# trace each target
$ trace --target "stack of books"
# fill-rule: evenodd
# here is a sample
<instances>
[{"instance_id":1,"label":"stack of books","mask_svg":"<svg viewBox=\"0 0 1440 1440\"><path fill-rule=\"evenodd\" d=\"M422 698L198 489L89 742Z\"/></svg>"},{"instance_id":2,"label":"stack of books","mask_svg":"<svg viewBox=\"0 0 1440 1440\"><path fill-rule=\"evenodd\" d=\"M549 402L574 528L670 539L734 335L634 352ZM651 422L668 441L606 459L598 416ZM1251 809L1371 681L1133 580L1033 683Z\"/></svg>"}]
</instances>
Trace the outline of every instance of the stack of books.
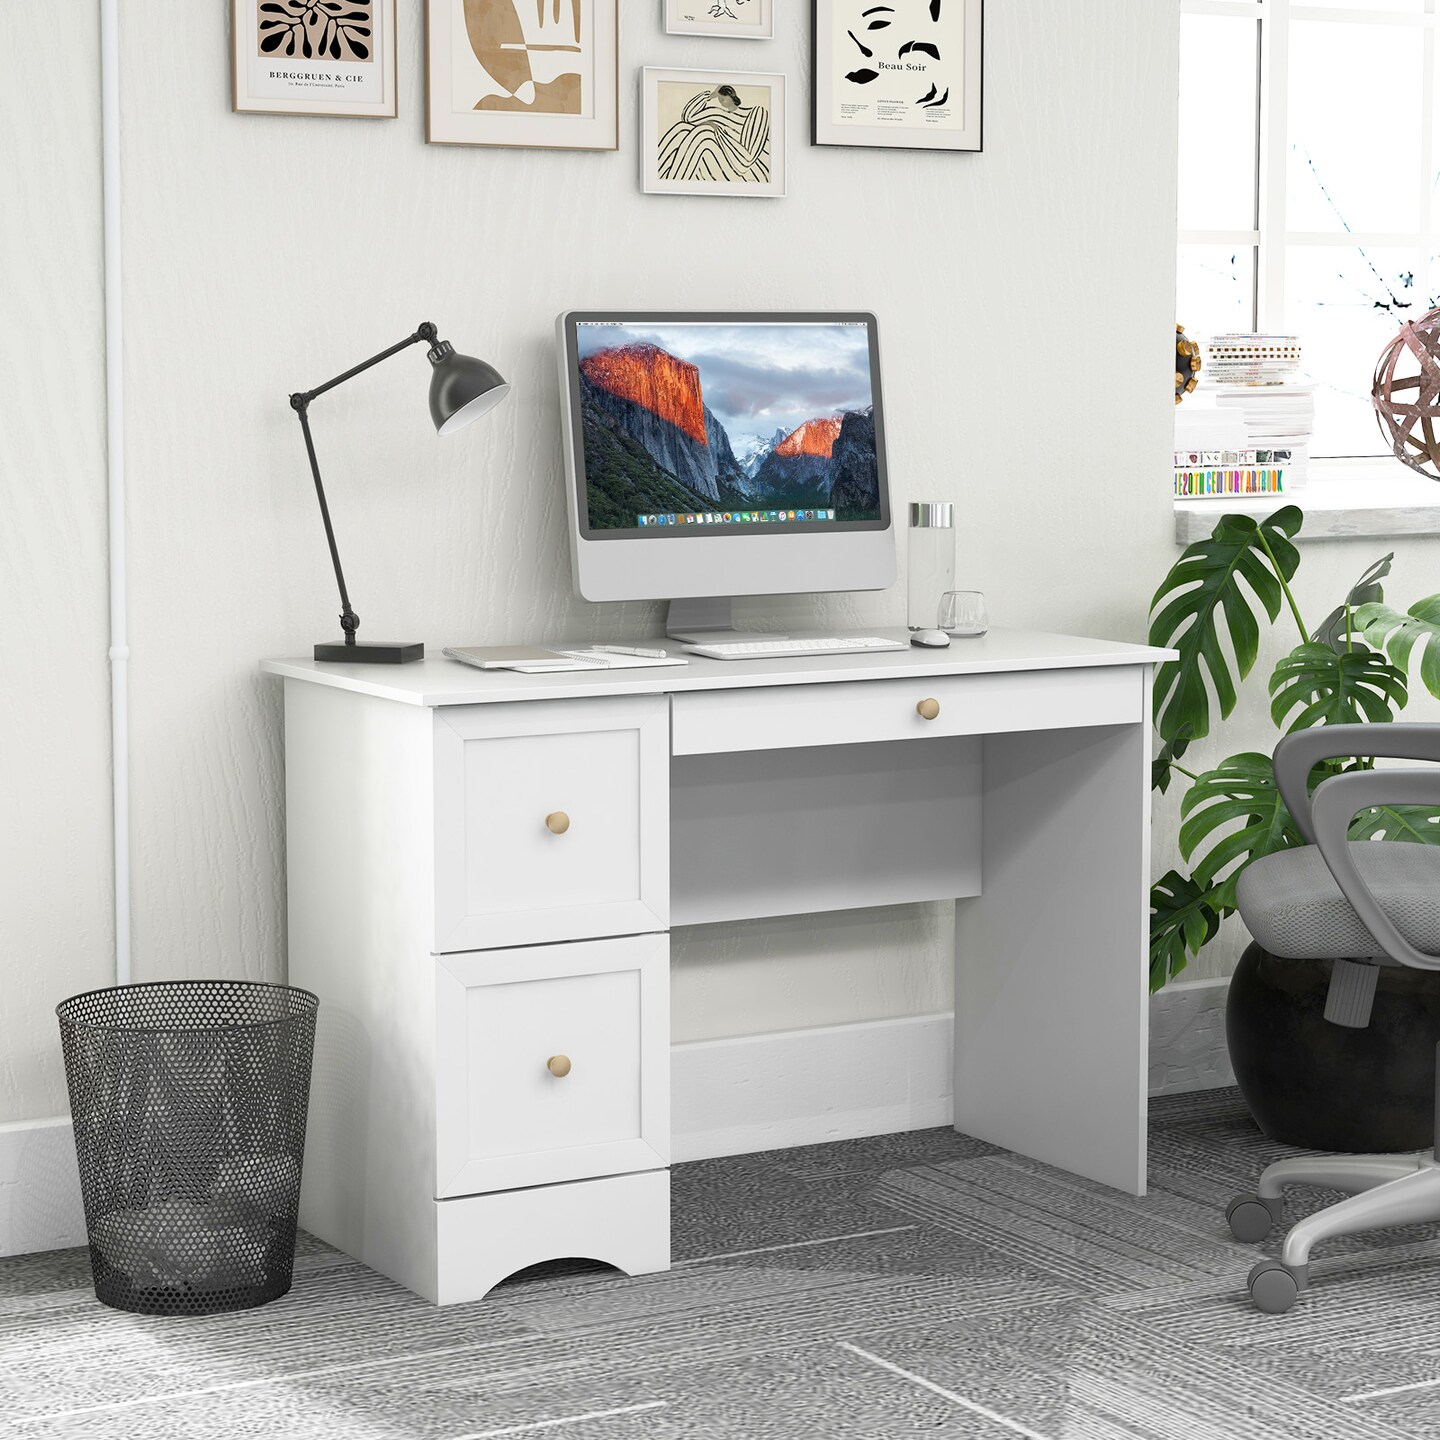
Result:
<instances>
[{"instance_id":1,"label":"stack of books","mask_svg":"<svg viewBox=\"0 0 1440 1440\"><path fill-rule=\"evenodd\" d=\"M1284 452L1285 488L1292 491L1304 485L1308 477L1308 465L1315 415L1313 383L1289 380L1279 384L1253 385L1217 385L1212 389L1217 407L1241 415L1253 447L1277 454Z\"/></svg>"},{"instance_id":2,"label":"stack of books","mask_svg":"<svg viewBox=\"0 0 1440 1440\"><path fill-rule=\"evenodd\" d=\"M1207 394L1183 405L1175 411L1174 494L1186 498L1220 498L1283 493L1291 456L1289 450L1256 445L1241 409L1211 403Z\"/></svg>"}]
</instances>

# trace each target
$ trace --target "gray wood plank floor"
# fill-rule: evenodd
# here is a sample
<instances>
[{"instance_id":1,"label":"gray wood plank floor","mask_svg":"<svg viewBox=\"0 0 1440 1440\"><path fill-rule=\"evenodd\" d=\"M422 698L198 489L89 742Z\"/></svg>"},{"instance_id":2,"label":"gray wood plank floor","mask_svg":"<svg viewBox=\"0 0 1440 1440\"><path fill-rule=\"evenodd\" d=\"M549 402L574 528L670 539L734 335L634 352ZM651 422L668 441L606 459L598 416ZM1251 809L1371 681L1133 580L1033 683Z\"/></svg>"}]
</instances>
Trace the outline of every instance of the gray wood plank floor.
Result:
<instances>
[{"instance_id":1,"label":"gray wood plank floor","mask_svg":"<svg viewBox=\"0 0 1440 1440\"><path fill-rule=\"evenodd\" d=\"M1287 1317L1260 1316L1248 1306L1242 1283L1257 1254L1277 1252L1279 1232L1259 1251L1230 1241L1222 1206L1282 1150L1259 1135L1233 1090L1153 1102L1150 1196L1136 1200L944 1130L682 1165L674 1170L674 1270L633 1280L593 1267L552 1267L508 1283L482 1304L437 1310L329 1248L304 1238L292 1294L262 1310L195 1321L143 1319L106 1310L93 1300L84 1250L0 1261L0 1436L174 1440L341 1437L351 1440L472 1440L513 1435L576 1440L971 1437L989 1440L1383 1440L1440 1434L1440 1227L1415 1227L1334 1242L1317 1252L1311 1290ZM1287 1222L1333 1198L1313 1189L1291 1197Z\"/></svg>"}]
</instances>

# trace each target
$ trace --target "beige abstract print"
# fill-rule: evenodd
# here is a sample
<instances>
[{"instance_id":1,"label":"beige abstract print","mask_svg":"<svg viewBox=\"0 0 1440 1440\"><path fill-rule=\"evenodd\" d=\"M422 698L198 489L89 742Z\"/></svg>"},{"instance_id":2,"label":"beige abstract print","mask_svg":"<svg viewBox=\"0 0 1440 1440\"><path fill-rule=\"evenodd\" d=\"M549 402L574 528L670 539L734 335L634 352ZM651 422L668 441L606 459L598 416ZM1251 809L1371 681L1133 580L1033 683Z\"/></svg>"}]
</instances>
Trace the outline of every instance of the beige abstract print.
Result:
<instances>
[{"instance_id":1,"label":"beige abstract print","mask_svg":"<svg viewBox=\"0 0 1440 1440\"><path fill-rule=\"evenodd\" d=\"M583 38L584 0L464 0L465 29L473 55L498 91L473 102L473 110L576 116L585 114L587 76L594 57L587 56Z\"/></svg>"},{"instance_id":2,"label":"beige abstract print","mask_svg":"<svg viewBox=\"0 0 1440 1440\"><path fill-rule=\"evenodd\" d=\"M697 91L692 85L663 81L658 88L658 173L663 180L768 185L771 179L770 93L761 87L724 85Z\"/></svg>"}]
</instances>

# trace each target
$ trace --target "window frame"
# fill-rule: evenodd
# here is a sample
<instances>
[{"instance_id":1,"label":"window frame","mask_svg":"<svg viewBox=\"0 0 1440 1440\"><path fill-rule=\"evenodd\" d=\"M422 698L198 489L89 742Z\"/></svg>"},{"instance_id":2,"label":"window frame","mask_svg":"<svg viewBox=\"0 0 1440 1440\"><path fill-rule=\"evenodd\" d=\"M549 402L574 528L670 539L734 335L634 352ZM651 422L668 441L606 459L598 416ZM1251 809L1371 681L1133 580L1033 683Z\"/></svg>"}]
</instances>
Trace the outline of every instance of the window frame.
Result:
<instances>
[{"instance_id":1,"label":"window frame","mask_svg":"<svg viewBox=\"0 0 1440 1440\"><path fill-rule=\"evenodd\" d=\"M1257 27L1254 226L1250 229L1177 228L1177 245L1220 245L1253 250L1252 322L1257 331L1286 331L1286 259L1288 247L1369 248L1410 248L1416 253L1414 293L1430 297L1433 276L1440 267L1440 225L1437 221L1435 112L1437 79L1436 31L1440 18L1440 0L1424 0L1420 10L1374 10L1353 6L1319 5L1301 0L1181 0L1181 14L1253 19ZM1419 169L1416 179L1416 228L1412 231L1347 230L1333 231L1299 231L1288 229L1289 90L1292 24L1296 23L1344 23L1409 28L1419 31L1422 50L1422 106ZM1373 462L1384 453L1377 434L1377 450L1346 456L1311 457L1323 467L1327 461Z\"/></svg>"}]
</instances>

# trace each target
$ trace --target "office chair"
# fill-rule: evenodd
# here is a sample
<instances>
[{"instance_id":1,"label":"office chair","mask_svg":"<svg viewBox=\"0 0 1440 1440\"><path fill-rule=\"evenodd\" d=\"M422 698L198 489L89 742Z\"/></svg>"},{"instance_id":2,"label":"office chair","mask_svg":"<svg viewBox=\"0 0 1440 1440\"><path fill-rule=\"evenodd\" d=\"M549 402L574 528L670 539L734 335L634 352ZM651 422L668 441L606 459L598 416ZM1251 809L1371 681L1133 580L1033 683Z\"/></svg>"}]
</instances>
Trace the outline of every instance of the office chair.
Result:
<instances>
[{"instance_id":1,"label":"office chair","mask_svg":"<svg viewBox=\"0 0 1440 1440\"><path fill-rule=\"evenodd\" d=\"M1237 885L1237 908L1258 945L1277 956L1334 960L1324 1018L1359 1029L1368 1025L1380 966L1392 964L1440 971L1440 846L1349 841L1348 830L1357 812L1377 805L1440 805L1440 770L1398 769L1358 771L1325 779L1310 794L1309 775L1321 760L1354 756L1440 761L1440 725L1436 724L1360 724L1323 727L1286 736L1274 750L1274 772L1282 798L1307 844L1264 857L1246 868ZM1226 1209L1234 1238L1247 1243L1260 1243L1280 1219L1284 1185L1306 1183L1342 1190L1350 1197L1302 1220L1288 1231L1280 1260L1262 1259L1248 1274L1252 1302L1265 1313L1285 1313L1308 1284L1310 1250L1322 1239L1388 1226L1440 1220L1440 1162L1430 1150L1416 1154L1307 1156L1281 1160L1264 1169L1256 1194L1237 1196Z\"/></svg>"}]
</instances>

